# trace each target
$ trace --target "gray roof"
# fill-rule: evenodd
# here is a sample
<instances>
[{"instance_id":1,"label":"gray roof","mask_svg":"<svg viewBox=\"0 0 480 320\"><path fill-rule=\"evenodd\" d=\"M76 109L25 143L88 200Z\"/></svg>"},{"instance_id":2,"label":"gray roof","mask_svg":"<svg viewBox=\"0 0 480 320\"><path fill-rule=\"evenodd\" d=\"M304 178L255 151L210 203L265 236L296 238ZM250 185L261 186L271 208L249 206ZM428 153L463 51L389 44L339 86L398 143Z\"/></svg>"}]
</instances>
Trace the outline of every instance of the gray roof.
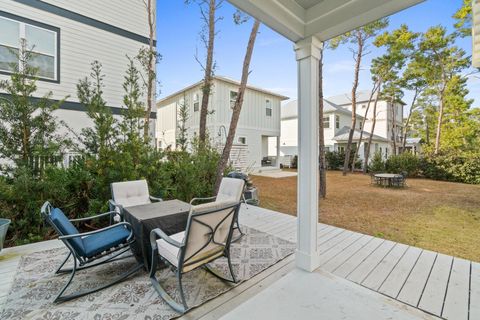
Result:
<instances>
[{"instance_id":1,"label":"gray roof","mask_svg":"<svg viewBox=\"0 0 480 320\"><path fill-rule=\"evenodd\" d=\"M350 127L346 126L345 126L339 130L334 137L333 140L340 141L348 141L350 129ZM374 134L373 136L372 134L372 140L375 141L387 142L389 141L385 138ZM353 141L358 141L360 138L361 131L355 128L353 137ZM362 137L362 141L369 139L370 135L370 133L365 131L363 131Z\"/></svg>"},{"instance_id":2,"label":"gray roof","mask_svg":"<svg viewBox=\"0 0 480 320\"><path fill-rule=\"evenodd\" d=\"M292 100L282 105L281 112L281 119L289 119L298 118L298 100ZM351 116L351 111L334 104L328 98L324 100L324 114L333 113L342 113ZM358 118L362 119L364 117L357 115Z\"/></svg>"},{"instance_id":3,"label":"gray roof","mask_svg":"<svg viewBox=\"0 0 480 320\"><path fill-rule=\"evenodd\" d=\"M197 82L184 88L165 97L160 99L156 103L158 107L164 102L184 92L196 87L203 85L203 79ZM247 84L247 88L280 98L280 100L287 100L290 98L283 95L264 89L260 87ZM229 83L235 85L239 86L240 82L236 80L227 77L214 75L216 76L212 77L216 80Z\"/></svg>"},{"instance_id":4,"label":"gray roof","mask_svg":"<svg viewBox=\"0 0 480 320\"><path fill-rule=\"evenodd\" d=\"M407 144L418 144L422 142L422 138L407 138L406 141Z\"/></svg>"},{"instance_id":5,"label":"gray roof","mask_svg":"<svg viewBox=\"0 0 480 320\"><path fill-rule=\"evenodd\" d=\"M347 105L351 105L352 104L351 93L347 93L339 95L338 95L327 98L330 101L335 104L339 106ZM357 94L357 103L368 102L370 98L371 92L372 91L366 90L362 91L358 91ZM375 93L372 99L375 99L376 95Z\"/></svg>"}]
</instances>

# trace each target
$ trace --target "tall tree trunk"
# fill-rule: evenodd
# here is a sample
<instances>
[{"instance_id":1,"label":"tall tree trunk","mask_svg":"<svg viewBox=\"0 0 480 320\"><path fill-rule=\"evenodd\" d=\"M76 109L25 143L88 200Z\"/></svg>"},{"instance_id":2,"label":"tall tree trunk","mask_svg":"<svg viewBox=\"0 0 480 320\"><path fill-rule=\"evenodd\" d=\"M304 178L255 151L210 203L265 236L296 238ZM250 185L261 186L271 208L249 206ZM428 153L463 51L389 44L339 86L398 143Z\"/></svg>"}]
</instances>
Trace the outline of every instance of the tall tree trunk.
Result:
<instances>
[{"instance_id":1,"label":"tall tree trunk","mask_svg":"<svg viewBox=\"0 0 480 320\"><path fill-rule=\"evenodd\" d=\"M442 124L443 120L444 106L444 90L442 90L440 94L439 112L438 116L438 120L436 132L435 149L433 153L438 154L440 150L440 143Z\"/></svg>"},{"instance_id":2,"label":"tall tree trunk","mask_svg":"<svg viewBox=\"0 0 480 320\"><path fill-rule=\"evenodd\" d=\"M199 137L199 141L201 146L205 144L206 140L206 127L208 112L208 107L210 95L212 87L213 77L213 59L215 39L215 24L216 0L210 0L209 4L208 27L208 33L207 56L205 68L204 73L204 77L202 89L202 94L203 92L200 114Z\"/></svg>"},{"instance_id":3,"label":"tall tree trunk","mask_svg":"<svg viewBox=\"0 0 480 320\"><path fill-rule=\"evenodd\" d=\"M380 95L382 83L382 80L379 80L378 85L378 93L375 99L373 109L373 116L371 130L369 136L368 143L368 147L364 158L363 173L366 174L368 169L368 165L369 161L370 151L372 143L373 136L375 129L377 117L377 108L378 102Z\"/></svg>"},{"instance_id":4,"label":"tall tree trunk","mask_svg":"<svg viewBox=\"0 0 480 320\"><path fill-rule=\"evenodd\" d=\"M409 112L407 119L404 126L402 134L403 138L402 147L403 151L405 150L406 146L407 136L409 132L409 126L413 109L415 105L419 92L418 88L416 88Z\"/></svg>"},{"instance_id":5,"label":"tall tree trunk","mask_svg":"<svg viewBox=\"0 0 480 320\"><path fill-rule=\"evenodd\" d=\"M393 150L393 155L396 155L397 153L397 139L396 128L396 109L395 100L393 96L391 98L392 117L392 132Z\"/></svg>"},{"instance_id":6,"label":"tall tree trunk","mask_svg":"<svg viewBox=\"0 0 480 320\"><path fill-rule=\"evenodd\" d=\"M372 89L367 106L367 107L364 114L364 119L362 123L362 125L360 129L360 133L359 142L356 148L354 155L354 159L356 159L359 153L360 147L361 147L361 143L363 139L363 133L366 121L368 116L368 112L370 108L371 102L376 91L376 85L374 85L374 87ZM352 173L354 168L352 166Z\"/></svg>"},{"instance_id":7,"label":"tall tree trunk","mask_svg":"<svg viewBox=\"0 0 480 320\"><path fill-rule=\"evenodd\" d=\"M326 162L325 153L324 130L324 125L323 121L324 113L323 88L323 62L324 50L323 46L320 50L319 69L319 180L319 197L326 198L326 187L327 189L326 180Z\"/></svg>"},{"instance_id":8,"label":"tall tree trunk","mask_svg":"<svg viewBox=\"0 0 480 320\"><path fill-rule=\"evenodd\" d=\"M356 95L359 82L359 73L363 54L364 42L360 34L358 37L358 53L357 51L355 70L354 77L354 81L352 89L352 114L351 127L349 133L347 145L345 152L345 158L343 170L344 177L347 174L349 166L352 143L354 133L356 124ZM352 165L355 166L355 158Z\"/></svg>"},{"instance_id":9,"label":"tall tree trunk","mask_svg":"<svg viewBox=\"0 0 480 320\"><path fill-rule=\"evenodd\" d=\"M246 86L248 81L250 64L256 39L260 25L259 21L255 19L251 32L243 65L242 76L237 98L233 110L230 124L228 134L218 167L217 168L216 176L215 193L217 193L223 176L223 173L227 165L234 139L238 122L240 115L243 103Z\"/></svg>"},{"instance_id":10,"label":"tall tree trunk","mask_svg":"<svg viewBox=\"0 0 480 320\"><path fill-rule=\"evenodd\" d=\"M154 11L152 5L152 0L146 0L145 4L147 12L148 19L149 35L149 51L148 56L147 95L147 109L145 114L144 125L144 141L147 141L149 138L150 124L150 116L155 100L155 73L156 52L154 43L155 31L155 22Z\"/></svg>"},{"instance_id":11,"label":"tall tree trunk","mask_svg":"<svg viewBox=\"0 0 480 320\"><path fill-rule=\"evenodd\" d=\"M426 144L429 145L430 145L430 129L427 117L425 116L424 118L425 122L426 138Z\"/></svg>"}]
</instances>

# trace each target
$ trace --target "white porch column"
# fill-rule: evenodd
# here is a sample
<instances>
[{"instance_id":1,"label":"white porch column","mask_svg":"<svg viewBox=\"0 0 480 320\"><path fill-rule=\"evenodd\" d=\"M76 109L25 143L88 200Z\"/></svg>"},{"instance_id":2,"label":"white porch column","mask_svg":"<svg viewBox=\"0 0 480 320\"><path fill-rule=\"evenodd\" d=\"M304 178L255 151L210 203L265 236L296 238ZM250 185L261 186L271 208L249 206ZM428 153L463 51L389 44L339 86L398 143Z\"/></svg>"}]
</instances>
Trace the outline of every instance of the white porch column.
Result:
<instances>
[{"instance_id":1,"label":"white porch column","mask_svg":"<svg viewBox=\"0 0 480 320\"><path fill-rule=\"evenodd\" d=\"M319 164L319 114L318 110L319 104L318 86L319 82L319 57L322 44L316 37L310 37L300 41L295 44L296 59L298 64L298 162L297 231L296 266L310 272L319 267L319 258L317 246L318 200L319 174L318 168Z\"/></svg>"}]
</instances>

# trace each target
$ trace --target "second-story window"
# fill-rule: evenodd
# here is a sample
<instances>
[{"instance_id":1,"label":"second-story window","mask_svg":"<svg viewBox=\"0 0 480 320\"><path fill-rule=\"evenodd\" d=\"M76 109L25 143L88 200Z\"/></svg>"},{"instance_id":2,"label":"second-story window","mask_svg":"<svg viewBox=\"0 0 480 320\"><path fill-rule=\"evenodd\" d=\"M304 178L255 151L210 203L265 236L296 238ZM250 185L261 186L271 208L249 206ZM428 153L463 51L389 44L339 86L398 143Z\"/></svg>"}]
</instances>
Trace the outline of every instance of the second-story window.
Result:
<instances>
[{"instance_id":1,"label":"second-story window","mask_svg":"<svg viewBox=\"0 0 480 320\"><path fill-rule=\"evenodd\" d=\"M340 127L340 118L337 114L335 117L335 125L336 129L339 129Z\"/></svg>"},{"instance_id":2,"label":"second-story window","mask_svg":"<svg viewBox=\"0 0 480 320\"><path fill-rule=\"evenodd\" d=\"M194 95L193 102L194 112L198 112L199 110L200 103L199 94L197 93L195 94Z\"/></svg>"},{"instance_id":3,"label":"second-story window","mask_svg":"<svg viewBox=\"0 0 480 320\"><path fill-rule=\"evenodd\" d=\"M233 109L234 109L236 101L238 96L238 92L234 91L230 91L230 108Z\"/></svg>"},{"instance_id":4,"label":"second-story window","mask_svg":"<svg viewBox=\"0 0 480 320\"><path fill-rule=\"evenodd\" d=\"M330 117L328 116L326 117L324 117L323 120L323 125L325 129L330 128Z\"/></svg>"},{"instance_id":5,"label":"second-story window","mask_svg":"<svg viewBox=\"0 0 480 320\"><path fill-rule=\"evenodd\" d=\"M268 98L266 101L266 116L271 117L272 115L272 107L271 102Z\"/></svg>"},{"instance_id":6,"label":"second-story window","mask_svg":"<svg viewBox=\"0 0 480 320\"><path fill-rule=\"evenodd\" d=\"M24 49L29 53L28 65L36 69L37 75L40 79L57 81L59 77L58 72L58 45L59 29L41 24L23 22L22 18L18 18L2 16L0 13L0 44L0 71L7 73L11 73L18 69L20 64L20 59L22 55L21 50ZM22 42L25 44L23 47Z\"/></svg>"}]
</instances>

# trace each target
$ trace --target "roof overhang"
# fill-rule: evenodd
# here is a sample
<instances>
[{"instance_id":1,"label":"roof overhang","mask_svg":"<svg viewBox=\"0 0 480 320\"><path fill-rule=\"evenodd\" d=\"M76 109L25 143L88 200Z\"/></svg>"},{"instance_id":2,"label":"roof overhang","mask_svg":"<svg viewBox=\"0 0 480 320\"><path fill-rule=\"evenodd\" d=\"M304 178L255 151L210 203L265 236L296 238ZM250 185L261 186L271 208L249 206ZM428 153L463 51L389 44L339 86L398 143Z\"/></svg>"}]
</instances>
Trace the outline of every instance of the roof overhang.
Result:
<instances>
[{"instance_id":1,"label":"roof overhang","mask_svg":"<svg viewBox=\"0 0 480 320\"><path fill-rule=\"evenodd\" d=\"M197 87L201 87L203 84L203 79L197 82L184 88L156 101L157 107L160 107L166 102L170 99L180 94L190 90ZM252 90L256 91L272 96L279 98L281 101L288 100L289 97L279 94L269 90L264 89L260 87L247 84L246 88ZM240 82L226 77L213 75L213 79L216 80L232 84L236 86L240 86Z\"/></svg>"},{"instance_id":2,"label":"roof overhang","mask_svg":"<svg viewBox=\"0 0 480 320\"><path fill-rule=\"evenodd\" d=\"M324 41L359 27L387 16L424 1L425 0L227 0L232 4L257 19L293 42L315 35L319 40Z\"/></svg>"},{"instance_id":3,"label":"roof overhang","mask_svg":"<svg viewBox=\"0 0 480 320\"><path fill-rule=\"evenodd\" d=\"M472 6L473 20L473 54L472 59L473 57L473 66L479 68L480 68L480 0L473 0L473 8Z\"/></svg>"}]
</instances>

